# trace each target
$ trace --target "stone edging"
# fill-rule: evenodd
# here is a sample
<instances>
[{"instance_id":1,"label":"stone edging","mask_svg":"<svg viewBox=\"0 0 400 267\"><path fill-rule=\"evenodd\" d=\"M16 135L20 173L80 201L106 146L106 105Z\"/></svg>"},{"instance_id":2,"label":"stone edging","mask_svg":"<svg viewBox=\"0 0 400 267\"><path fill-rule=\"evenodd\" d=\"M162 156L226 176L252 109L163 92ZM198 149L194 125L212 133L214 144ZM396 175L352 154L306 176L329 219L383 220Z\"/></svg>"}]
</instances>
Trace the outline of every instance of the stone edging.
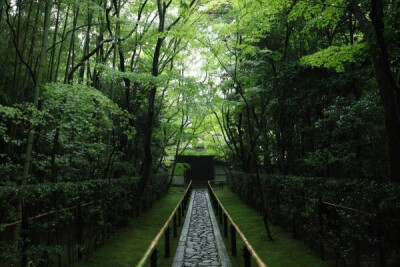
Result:
<instances>
[{"instance_id":1,"label":"stone edging","mask_svg":"<svg viewBox=\"0 0 400 267\"><path fill-rule=\"evenodd\" d=\"M189 206L187 211L186 212L186 216L184 224L182 229L177 248L172 266L173 267L181 267L183 263L185 248L189 227L192 210L194 199L193 189L192 191Z\"/></svg>"},{"instance_id":2,"label":"stone edging","mask_svg":"<svg viewBox=\"0 0 400 267\"><path fill-rule=\"evenodd\" d=\"M208 192L207 190L206 193L207 204L211 220L213 228L213 230L217 245L219 257L221 264L222 267L231 267L230 259L229 258L221 233L212 208Z\"/></svg>"}]
</instances>

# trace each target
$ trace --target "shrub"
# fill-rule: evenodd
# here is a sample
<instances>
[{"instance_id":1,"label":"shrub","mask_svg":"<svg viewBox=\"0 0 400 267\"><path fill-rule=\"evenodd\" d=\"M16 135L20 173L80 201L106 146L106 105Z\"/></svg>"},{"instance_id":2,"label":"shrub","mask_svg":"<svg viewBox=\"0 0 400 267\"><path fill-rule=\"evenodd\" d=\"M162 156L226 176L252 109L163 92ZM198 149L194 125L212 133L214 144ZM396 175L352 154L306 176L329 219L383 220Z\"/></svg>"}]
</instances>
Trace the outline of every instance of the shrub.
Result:
<instances>
[{"instance_id":1,"label":"shrub","mask_svg":"<svg viewBox=\"0 0 400 267\"><path fill-rule=\"evenodd\" d=\"M316 177L302 177L275 175L265 175L261 176L263 186L262 192L255 181L257 177L239 172L231 172L228 176L228 183L231 189L246 203L258 211L265 209L268 213L270 220L290 229L293 233L294 237L305 240L319 252L322 258L334 255L337 265L375 265L384 264L399 265L400 237L399 225L400 211L400 186L396 184L351 180L324 179ZM266 200L263 204L261 193L263 193Z\"/></svg>"}]
</instances>

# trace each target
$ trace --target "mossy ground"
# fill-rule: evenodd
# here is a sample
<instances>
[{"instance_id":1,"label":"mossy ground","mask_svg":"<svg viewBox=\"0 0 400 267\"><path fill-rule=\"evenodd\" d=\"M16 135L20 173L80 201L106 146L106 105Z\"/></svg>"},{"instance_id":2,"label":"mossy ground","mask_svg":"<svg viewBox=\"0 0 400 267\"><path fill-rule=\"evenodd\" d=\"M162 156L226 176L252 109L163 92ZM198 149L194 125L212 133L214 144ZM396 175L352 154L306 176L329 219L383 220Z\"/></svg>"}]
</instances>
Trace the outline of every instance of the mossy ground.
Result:
<instances>
[{"instance_id":1,"label":"mossy ground","mask_svg":"<svg viewBox=\"0 0 400 267\"><path fill-rule=\"evenodd\" d=\"M284 229L278 226L270 225L274 241L268 241L262 218L262 216L242 202L233 192L228 189L224 189L215 191L218 197L235 222L247 238L253 247L268 267L280 267L305 266L309 267L326 266L331 266L330 262L321 260L310 248L301 241L293 239L290 234ZM243 266L242 247L243 249L243 243L237 234L237 257L231 256L230 236L229 232L228 238L224 238L225 243L233 266ZM222 235L223 233L223 225L219 225ZM256 265L252 261L252 267Z\"/></svg>"},{"instance_id":2,"label":"mossy ground","mask_svg":"<svg viewBox=\"0 0 400 267\"><path fill-rule=\"evenodd\" d=\"M261 216L255 211L246 205L232 192L228 189L216 190L217 195L233 219L243 232L257 252L268 266L305 266L309 267L316 266L331 266L330 262L323 261L309 248L303 242L293 239L290 233L278 226L270 225L275 241L268 242ZM106 244L96 249L88 259L79 262L74 266L85 267L83 266L116 267L135 266L142 256L151 242L182 196L184 188L171 188L168 194L161 199L153 208L137 217L132 219L129 227L120 230L109 239ZM158 266L170 266L173 260L176 248L178 242L178 238L173 238L171 232L171 256L167 259L164 254L164 239L161 240L157 248L159 252ZM231 256L230 237L224 240L233 266L243 266L243 253L241 250L243 243L237 235L237 257ZM219 225L220 229L223 235L223 226ZM178 227L178 237L182 228ZM253 262L252 266L256 266Z\"/></svg>"},{"instance_id":3,"label":"mossy ground","mask_svg":"<svg viewBox=\"0 0 400 267\"><path fill-rule=\"evenodd\" d=\"M105 244L94 251L87 260L80 261L75 266L83 267L90 266L109 267L111 266L116 267L135 266L142 256L181 198L185 189L181 188L172 187L166 195L148 211L131 220L130 226L120 230L109 239ZM164 252L164 238L162 238L157 248L158 252L158 266L170 266L173 260L182 226L178 227L178 237L174 238L171 228L171 256L166 258ZM181 220L183 225L184 218Z\"/></svg>"}]
</instances>

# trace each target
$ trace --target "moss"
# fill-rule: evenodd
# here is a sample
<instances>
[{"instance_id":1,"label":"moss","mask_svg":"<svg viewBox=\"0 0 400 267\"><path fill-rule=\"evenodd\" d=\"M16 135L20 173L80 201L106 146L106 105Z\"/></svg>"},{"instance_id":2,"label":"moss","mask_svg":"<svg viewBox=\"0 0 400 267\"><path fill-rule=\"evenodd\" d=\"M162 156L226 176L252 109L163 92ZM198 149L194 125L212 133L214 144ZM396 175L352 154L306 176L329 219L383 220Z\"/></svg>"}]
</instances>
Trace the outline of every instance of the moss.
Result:
<instances>
[{"instance_id":1,"label":"moss","mask_svg":"<svg viewBox=\"0 0 400 267\"><path fill-rule=\"evenodd\" d=\"M95 250L88 260L78 262L75 266L85 267L88 266L102 266L106 267L133 266L139 261L154 238L169 216L184 193L184 188L171 188L166 196L165 196L148 211L131 220L129 227L120 230L107 241L106 244ZM178 227L178 237L174 238L171 228L171 256L166 259L164 252L164 238L161 239L157 249L159 251L158 266L171 266L178 241L181 227ZM182 222L183 225L183 217Z\"/></svg>"},{"instance_id":2,"label":"moss","mask_svg":"<svg viewBox=\"0 0 400 267\"><path fill-rule=\"evenodd\" d=\"M220 200L235 222L247 238L252 246L263 260L269 267L278 266L305 266L309 267L316 266L332 266L330 262L321 260L314 252L301 241L293 239L290 234L281 227L270 225L274 241L268 241L262 218L262 216L242 202L233 192L228 189L215 191ZM225 243L233 266L243 266L243 251L242 253L243 243L237 234L237 257L231 256L230 233L228 238L224 238ZM223 228L220 224L220 229L223 234ZM252 266L256 266L254 263Z\"/></svg>"}]
</instances>

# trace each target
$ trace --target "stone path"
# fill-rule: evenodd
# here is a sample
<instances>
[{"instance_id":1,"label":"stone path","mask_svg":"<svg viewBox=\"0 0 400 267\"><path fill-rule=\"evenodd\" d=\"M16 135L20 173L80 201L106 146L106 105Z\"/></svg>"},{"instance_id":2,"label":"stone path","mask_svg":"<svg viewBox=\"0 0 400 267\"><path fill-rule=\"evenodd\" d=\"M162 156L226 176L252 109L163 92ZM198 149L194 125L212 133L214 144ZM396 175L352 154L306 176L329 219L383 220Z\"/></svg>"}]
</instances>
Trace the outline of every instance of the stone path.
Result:
<instances>
[{"instance_id":1,"label":"stone path","mask_svg":"<svg viewBox=\"0 0 400 267\"><path fill-rule=\"evenodd\" d=\"M202 189L194 189L187 216L178 247L174 260L173 267L190 266L220 266L224 267L230 265L225 246L224 245L212 209L211 209L207 191Z\"/></svg>"},{"instance_id":2,"label":"stone path","mask_svg":"<svg viewBox=\"0 0 400 267\"><path fill-rule=\"evenodd\" d=\"M183 266L203 266L208 265L217 266L221 265L218 259L218 255L213 230L204 192L202 191L195 191L194 196L194 202L190 221L188 237L186 243Z\"/></svg>"}]
</instances>

